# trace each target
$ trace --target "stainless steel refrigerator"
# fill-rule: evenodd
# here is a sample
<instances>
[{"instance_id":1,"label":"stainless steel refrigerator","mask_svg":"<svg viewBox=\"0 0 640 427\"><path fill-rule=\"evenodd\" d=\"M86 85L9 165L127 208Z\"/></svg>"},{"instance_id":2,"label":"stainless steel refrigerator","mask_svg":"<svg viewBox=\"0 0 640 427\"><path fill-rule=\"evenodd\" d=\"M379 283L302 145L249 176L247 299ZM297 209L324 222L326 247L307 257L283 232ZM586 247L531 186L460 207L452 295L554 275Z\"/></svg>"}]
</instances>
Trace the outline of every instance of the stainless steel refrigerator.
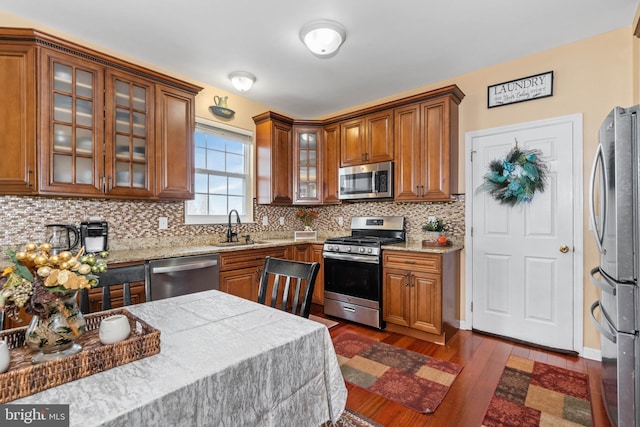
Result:
<instances>
[{"instance_id":1,"label":"stainless steel refrigerator","mask_svg":"<svg viewBox=\"0 0 640 427\"><path fill-rule=\"evenodd\" d=\"M639 105L629 108L617 107L609 113L599 131L599 142L591 173L590 198L590 222L600 255L600 265L590 270L591 282L601 290L601 298L591 306L591 319L601 334L602 374L602 390L604 402L613 425L620 427L640 427L640 292L637 287L640 268L640 136ZM599 321L596 315L599 310Z\"/></svg>"}]
</instances>

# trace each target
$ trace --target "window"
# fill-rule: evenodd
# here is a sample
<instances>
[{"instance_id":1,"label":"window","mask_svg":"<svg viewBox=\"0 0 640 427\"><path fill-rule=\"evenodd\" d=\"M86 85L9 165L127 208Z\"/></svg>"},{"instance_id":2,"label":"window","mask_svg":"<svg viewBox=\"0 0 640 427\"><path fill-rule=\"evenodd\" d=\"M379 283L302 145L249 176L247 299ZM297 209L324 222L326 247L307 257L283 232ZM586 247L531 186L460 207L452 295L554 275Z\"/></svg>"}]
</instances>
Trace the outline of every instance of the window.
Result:
<instances>
[{"instance_id":1,"label":"window","mask_svg":"<svg viewBox=\"0 0 640 427\"><path fill-rule=\"evenodd\" d=\"M195 199L187 201L185 205L185 224L226 224L228 220L228 213L233 209L237 210L240 215L242 222L253 222L253 209L252 178L250 174L252 167L252 133L247 131L227 126L206 119L196 118L194 163L195 167Z\"/></svg>"}]
</instances>

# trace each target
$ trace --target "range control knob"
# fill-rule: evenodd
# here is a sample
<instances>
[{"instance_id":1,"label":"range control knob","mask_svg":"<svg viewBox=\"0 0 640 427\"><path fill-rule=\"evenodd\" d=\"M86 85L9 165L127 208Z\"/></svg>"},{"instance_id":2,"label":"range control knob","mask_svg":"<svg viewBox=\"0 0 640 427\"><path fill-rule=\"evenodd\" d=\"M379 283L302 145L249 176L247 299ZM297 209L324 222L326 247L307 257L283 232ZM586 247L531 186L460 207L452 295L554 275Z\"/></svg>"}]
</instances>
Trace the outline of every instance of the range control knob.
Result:
<instances>
[{"instance_id":1,"label":"range control knob","mask_svg":"<svg viewBox=\"0 0 640 427\"><path fill-rule=\"evenodd\" d=\"M368 248L367 251L368 253L372 253L373 252L372 248Z\"/></svg>"},{"instance_id":2,"label":"range control knob","mask_svg":"<svg viewBox=\"0 0 640 427\"><path fill-rule=\"evenodd\" d=\"M365 252L365 248L364 247L360 247L359 250L360 253L364 253Z\"/></svg>"},{"instance_id":3,"label":"range control knob","mask_svg":"<svg viewBox=\"0 0 640 427\"><path fill-rule=\"evenodd\" d=\"M347 246L346 248L346 252L350 252L352 251L352 247L351 246Z\"/></svg>"}]
</instances>

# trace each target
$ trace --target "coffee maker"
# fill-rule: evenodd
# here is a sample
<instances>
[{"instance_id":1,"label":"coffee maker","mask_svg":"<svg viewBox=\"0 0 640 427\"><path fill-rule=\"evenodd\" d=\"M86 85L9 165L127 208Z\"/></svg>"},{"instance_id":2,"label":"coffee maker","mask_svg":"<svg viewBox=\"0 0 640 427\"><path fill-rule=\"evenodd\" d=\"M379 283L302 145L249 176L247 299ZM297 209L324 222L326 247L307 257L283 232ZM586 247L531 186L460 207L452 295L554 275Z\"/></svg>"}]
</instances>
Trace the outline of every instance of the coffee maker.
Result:
<instances>
[{"instance_id":1,"label":"coffee maker","mask_svg":"<svg viewBox=\"0 0 640 427\"><path fill-rule=\"evenodd\" d=\"M97 253L108 250L108 225L106 221L89 221L85 222L81 222L80 230L81 244L84 248L86 253Z\"/></svg>"}]
</instances>

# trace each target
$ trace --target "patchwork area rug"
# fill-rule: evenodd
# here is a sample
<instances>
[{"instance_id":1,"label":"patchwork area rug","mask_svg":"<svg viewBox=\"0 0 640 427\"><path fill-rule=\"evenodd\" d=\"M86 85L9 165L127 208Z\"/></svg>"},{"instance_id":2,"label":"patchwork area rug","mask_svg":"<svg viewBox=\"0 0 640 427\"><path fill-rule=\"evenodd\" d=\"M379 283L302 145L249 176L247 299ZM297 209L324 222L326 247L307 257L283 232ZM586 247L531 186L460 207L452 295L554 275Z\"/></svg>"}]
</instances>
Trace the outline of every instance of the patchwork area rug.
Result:
<instances>
[{"instance_id":1,"label":"patchwork area rug","mask_svg":"<svg viewBox=\"0 0 640 427\"><path fill-rule=\"evenodd\" d=\"M421 413L429 413L434 411L442 401L462 367L454 363L440 360L418 353L373 340L351 333L343 333L333 340L343 376L346 381Z\"/></svg>"},{"instance_id":2,"label":"patchwork area rug","mask_svg":"<svg viewBox=\"0 0 640 427\"><path fill-rule=\"evenodd\" d=\"M338 420L336 424L333 424L329 421L322 425L321 427L384 427L379 424L365 417L358 413L347 408Z\"/></svg>"},{"instance_id":3,"label":"patchwork area rug","mask_svg":"<svg viewBox=\"0 0 640 427\"><path fill-rule=\"evenodd\" d=\"M553 366L512 355L508 359L503 373L483 419L482 427L501 427L560 426L564 427L575 426L592 426L591 408L588 378L585 374Z\"/></svg>"}]
</instances>

